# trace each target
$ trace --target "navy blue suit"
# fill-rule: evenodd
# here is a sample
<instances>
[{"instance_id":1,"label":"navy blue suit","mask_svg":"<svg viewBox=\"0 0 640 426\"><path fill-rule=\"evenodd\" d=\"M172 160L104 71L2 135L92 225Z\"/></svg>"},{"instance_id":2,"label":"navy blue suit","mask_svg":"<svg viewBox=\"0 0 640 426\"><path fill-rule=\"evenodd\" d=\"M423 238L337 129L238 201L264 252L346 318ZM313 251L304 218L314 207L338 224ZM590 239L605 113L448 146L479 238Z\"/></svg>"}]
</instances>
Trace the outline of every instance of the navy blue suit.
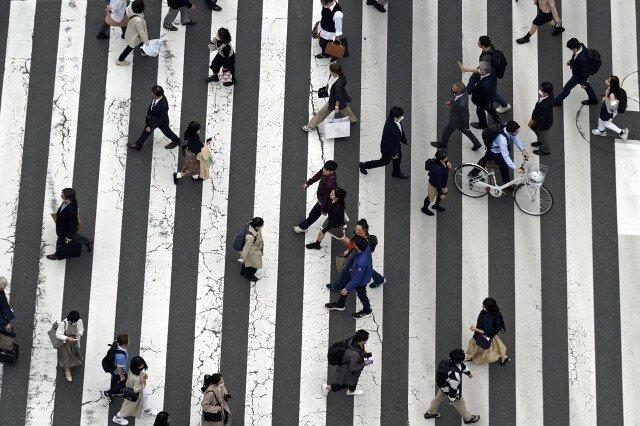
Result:
<instances>
[{"instance_id":1,"label":"navy blue suit","mask_svg":"<svg viewBox=\"0 0 640 426\"><path fill-rule=\"evenodd\" d=\"M582 44L582 51L577 55L574 53L570 62L571 66L572 76L563 88L562 93L554 99L556 104L561 104L564 99L568 96L573 88L578 84L586 86L585 90L588 96L588 100L593 103L597 103L598 99L593 89L588 81L589 76L588 67L588 59L587 55L588 49Z\"/></svg>"},{"instance_id":2,"label":"navy blue suit","mask_svg":"<svg viewBox=\"0 0 640 426\"><path fill-rule=\"evenodd\" d=\"M500 119L493 106L493 103L495 99L497 87L497 77L494 71L483 77L479 74L474 74L469 82L468 91L471 95L471 100L476 106L476 112L481 128L484 129L488 126L487 122L486 113L489 113L495 123L500 123Z\"/></svg>"},{"instance_id":3,"label":"navy blue suit","mask_svg":"<svg viewBox=\"0 0 640 426\"><path fill-rule=\"evenodd\" d=\"M146 140L153 132L156 128L160 129L163 134L173 142L176 146L180 144L180 138L170 129L168 111L169 109L168 102L165 96L162 96L152 108L152 103L148 107L146 118L146 125L141 135L135 144L140 148L141 148ZM146 127L150 128L152 132L146 132Z\"/></svg>"},{"instance_id":4,"label":"navy blue suit","mask_svg":"<svg viewBox=\"0 0 640 426\"><path fill-rule=\"evenodd\" d=\"M380 167L384 167L393 161L392 175L401 175L400 165L402 156L401 149L401 144L407 144L407 138L401 124L398 125L393 118L388 118L385 123L382 136L380 148L381 152L381 159L362 163L362 168L367 169ZM399 157L394 159L395 156Z\"/></svg>"}]
</instances>

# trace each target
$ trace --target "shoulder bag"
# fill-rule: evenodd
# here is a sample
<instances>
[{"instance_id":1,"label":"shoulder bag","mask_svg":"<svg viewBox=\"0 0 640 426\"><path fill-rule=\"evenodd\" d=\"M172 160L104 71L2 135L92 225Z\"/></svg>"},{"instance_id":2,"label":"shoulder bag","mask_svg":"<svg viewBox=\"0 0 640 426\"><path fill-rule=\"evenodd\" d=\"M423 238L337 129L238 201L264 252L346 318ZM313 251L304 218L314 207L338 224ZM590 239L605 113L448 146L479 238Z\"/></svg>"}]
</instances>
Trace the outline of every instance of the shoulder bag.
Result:
<instances>
[{"instance_id":1,"label":"shoulder bag","mask_svg":"<svg viewBox=\"0 0 640 426\"><path fill-rule=\"evenodd\" d=\"M62 341L56 337L56 334L58 326L58 322L54 322L51 329L48 332L49 337L51 341L52 347L55 349L57 349L64 344Z\"/></svg>"},{"instance_id":2,"label":"shoulder bag","mask_svg":"<svg viewBox=\"0 0 640 426\"><path fill-rule=\"evenodd\" d=\"M215 398L217 402L216 406L220 406L220 411L215 413L210 413L203 410L203 420L207 422L222 422L227 423L227 416L224 415L225 411L222 407L214 391L207 391L209 392L213 392Z\"/></svg>"},{"instance_id":3,"label":"shoulder bag","mask_svg":"<svg viewBox=\"0 0 640 426\"><path fill-rule=\"evenodd\" d=\"M132 402L136 402L138 400L139 396L139 392L136 392L132 389L134 388L126 387L123 390L123 398Z\"/></svg>"}]
</instances>

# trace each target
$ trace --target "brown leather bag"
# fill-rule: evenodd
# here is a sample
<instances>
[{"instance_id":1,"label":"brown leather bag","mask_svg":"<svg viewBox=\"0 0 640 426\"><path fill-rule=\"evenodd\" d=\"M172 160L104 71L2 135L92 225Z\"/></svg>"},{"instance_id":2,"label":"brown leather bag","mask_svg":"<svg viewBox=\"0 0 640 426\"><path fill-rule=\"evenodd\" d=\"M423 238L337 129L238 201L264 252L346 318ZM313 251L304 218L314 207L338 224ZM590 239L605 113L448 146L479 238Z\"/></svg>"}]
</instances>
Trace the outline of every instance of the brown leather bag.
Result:
<instances>
[{"instance_id":1,"label":"brown leather bag","mask_svg":"<svg viewBox=\"0 0 640 426\"><path fill-rule=\"evenodd\" d=\"M345 51L345 47L338 42L328 42L325 49L324 53L331 56L335 58L341 59L344 57Z\"/></svg>"},{"instance_id":2,"label":"brown leather bag","mask_svg":"<svg viewBox=\"0 0 640 426\"><path fill-rule=\"evenodd\" d=\"M110 26L117 27L124 27L128 25L128 17L126 13L124 14L123 19L119 22L112 19L110 15L110 11L107 9L105 9L105 23Z\"/></svg>"},{"instance_id":3,"label":"brown leather bag","mask_svg":"<svg viewBox=\"0 0 640 426\"><path fill-rule=\"evenodd\" d=\"M319 38L319 34L320 22L319 20L314 26L311 33L313 39L317 39Z\"/></svg>"}]
</instances>

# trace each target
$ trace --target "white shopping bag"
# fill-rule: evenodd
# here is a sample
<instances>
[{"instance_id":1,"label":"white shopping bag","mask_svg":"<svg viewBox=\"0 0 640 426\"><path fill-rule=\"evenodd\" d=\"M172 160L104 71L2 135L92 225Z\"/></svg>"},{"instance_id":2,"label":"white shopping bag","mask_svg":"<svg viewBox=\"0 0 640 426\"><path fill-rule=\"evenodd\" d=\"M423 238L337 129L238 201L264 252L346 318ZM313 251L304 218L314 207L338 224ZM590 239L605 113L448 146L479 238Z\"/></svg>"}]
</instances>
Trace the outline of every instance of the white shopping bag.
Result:
<instances>
[{"instance_id":1,"label":"white shopping bag","mask_svg":"<svg viewBox=\"0 0 640 426\"><path fill-rule=\"evenodd\" d=\"M220 86L225 84L223 83L232 82L232 77L233 77L230 71L228 70L223 70L223 68L221 68L219 73L218 74L219 82Z\"/></svg>"},{"instance_id":2,"label":"white shopping bag","mask_svg":"<svg viewBox=\"0 0 640 426\"><path fill-rule=\"evenodd\" d=\"M161 43L159 39L151 39L153 40L149 40L148 45L144 45L143 44L142 49L145 53L146 54L151 57L155 57L159 55L160 47Z\"/></svg>"},{"instance_id":3,"label":"white shopping bag","mask_svg":"<svg viewBox=\"0 0 640 426\"><path fill-rule=\"evenodd\" d=\"M324 134L326 139L344 138L350 136L350 123L348 117L337 118L333 117L325 120L324 125Z\"/></svg>"}]
</instances>

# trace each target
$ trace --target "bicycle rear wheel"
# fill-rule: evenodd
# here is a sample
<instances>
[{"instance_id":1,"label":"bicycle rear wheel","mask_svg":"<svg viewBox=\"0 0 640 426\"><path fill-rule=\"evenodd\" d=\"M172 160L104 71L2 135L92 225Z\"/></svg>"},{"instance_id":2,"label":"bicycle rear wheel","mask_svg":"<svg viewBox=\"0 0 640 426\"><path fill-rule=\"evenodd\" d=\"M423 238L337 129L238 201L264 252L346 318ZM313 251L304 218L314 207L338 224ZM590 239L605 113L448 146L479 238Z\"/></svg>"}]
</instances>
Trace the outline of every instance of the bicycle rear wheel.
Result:
<instances>
[{"instance_id":1,"label":"bicycle rear wheel","mask_svg":"<svg viewBox=\"0 0 640 426\"><path fill-rule=\"evenodd\" d=\"M536 188L522 184L515 189L513 197L516 204L520 210L529 215L540 216L550 211L553 204L553 199L551 193L543 186Z\"/></svg>"},{"instance_id":2,"label":"bicycle rear wheel","mask_svg":"<svg viewBox=\"0 0 640 426\"><path fill-rule=\"evenodd\" d=\"M456 167L454 174L454 181L457 188L461 193L469 197L478 198L487 195L487 187L483 185L476 185L481 182L489 185L489 175L483 168L475 164L465 163Z\"/></svg>"}]
</instances>

